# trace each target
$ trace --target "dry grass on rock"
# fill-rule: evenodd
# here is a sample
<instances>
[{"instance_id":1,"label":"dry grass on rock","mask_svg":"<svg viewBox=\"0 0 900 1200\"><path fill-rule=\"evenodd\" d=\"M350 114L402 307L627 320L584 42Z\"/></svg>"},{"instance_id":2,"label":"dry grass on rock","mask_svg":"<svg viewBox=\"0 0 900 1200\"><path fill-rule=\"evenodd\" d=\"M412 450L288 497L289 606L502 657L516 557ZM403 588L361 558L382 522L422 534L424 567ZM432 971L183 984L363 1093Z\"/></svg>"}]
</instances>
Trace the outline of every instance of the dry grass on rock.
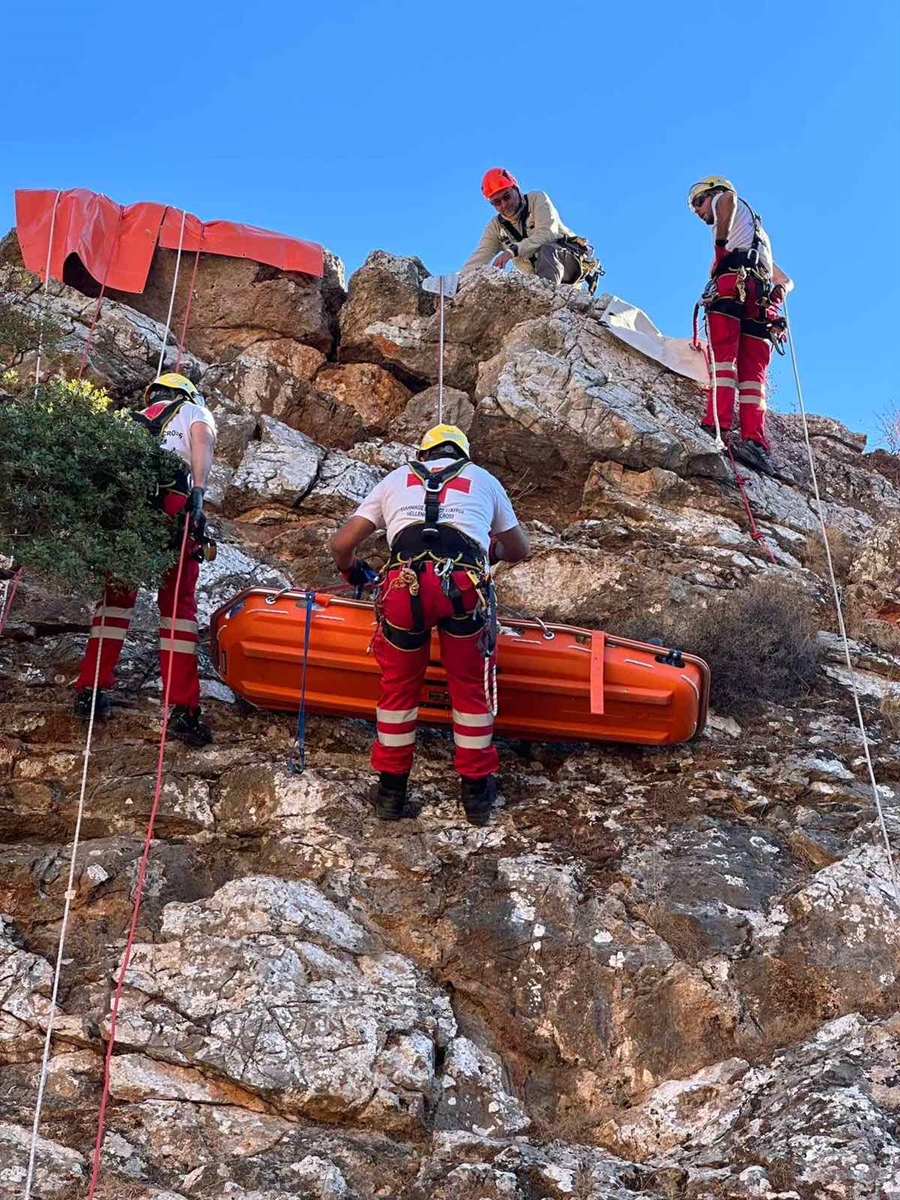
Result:
<instances>
[{"instance_id":1,"label":"dry grass on rock","mask_svg":"<svg viewBox=\"0 0 900 1200\"><path fill-rule=\"evenodd\" d=\"M738 591L732 591L706 608L676 609L662 618L636 618L618 633L644 640L656 636L666 644L703 657L712 670L711 703L720 714L751 715L769 704L789 704L810 693L821 655L815 639L819 623L814 605L802 592L778 579L760 576Z\"/></svg>"}]
</instances>

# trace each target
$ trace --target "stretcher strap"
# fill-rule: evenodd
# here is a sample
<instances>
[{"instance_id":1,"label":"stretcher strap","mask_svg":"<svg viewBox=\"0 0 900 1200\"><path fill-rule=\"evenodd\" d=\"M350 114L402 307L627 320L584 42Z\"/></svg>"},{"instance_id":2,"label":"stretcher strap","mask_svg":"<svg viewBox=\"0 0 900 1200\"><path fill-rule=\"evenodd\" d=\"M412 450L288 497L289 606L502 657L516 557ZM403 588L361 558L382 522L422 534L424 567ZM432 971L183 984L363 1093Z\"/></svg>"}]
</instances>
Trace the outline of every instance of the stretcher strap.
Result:
<instances>
[{"instance_id":1,"label":"stretcher strap","mask_svg":"<svg viewBox=\"0 0 900 1200\"><path fill-rule=\"evenodd\" d=\"M306 764L305 746L306 718L305 699L306 695L307 673L311 633L312 613L315 595L314 591L306 591L305 596L305 621L300 693L295 739L288 761L289 770L294 774L300 774L305 770Z\"/></svg>"},{"instance_id":2,"label":"stretcher strap","mask_svg":"<svg viewBox=\"0 0 900 1200\"><path fill-rule=\"evenodd\" d=\"M591 636L590 691L590 710L592 715L603 715L605 710L604 681L604 667L606 634L601 631L592 631Z\"/></svg>"}]
</instances>

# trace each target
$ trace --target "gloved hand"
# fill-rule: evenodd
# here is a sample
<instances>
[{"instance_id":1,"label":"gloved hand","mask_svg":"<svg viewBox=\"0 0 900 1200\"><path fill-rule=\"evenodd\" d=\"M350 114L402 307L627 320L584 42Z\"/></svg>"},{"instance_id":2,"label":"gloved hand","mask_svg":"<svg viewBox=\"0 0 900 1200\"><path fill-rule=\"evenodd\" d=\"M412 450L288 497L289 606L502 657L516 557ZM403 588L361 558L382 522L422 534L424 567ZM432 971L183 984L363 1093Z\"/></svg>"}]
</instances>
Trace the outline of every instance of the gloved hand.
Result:
<instances>
[{"instance_id":1,"label":"gloved hand","mask_svg":"<svg viewBox=\"0 0 900 1200\"><path fill-rule=\"evenodd\" d=\"M203 510L203 489L194 486L191 491L186 506L186 510L189 527L189 534L196 542L202 538L206 525L206 520Z\"/></svg>"},{"instance_id":2,"label":"gloved hand","mask_svg":"<svg viewBox=\"0 0 900 1200\"><path fill-rule=\"evenodd\" d=\"M714 266L718 266L725 257L730 253L726 246L720 246L717 244L714 250Z\"/></svg>"},{"instance_id":3,"label":"gloved hand","mask_svg":"<svg viewBox=\"0 0 900 1200\"><path fill-rule=\"evenodd\" d=\"M341 571L342 576L349 585L356 587L363 587L371 585L378 577L378 572L364 560L355 560L347 570Z\"/></svg>"},{"instance_id":4,"label":"gloved hand","mask_svg":"<svg viewBox=\"0 0 900 1200\"><path fill-rule=\"evenodd\" d=\"M785 298L785 289L781 284L777 284L772 287L770 294L770 303L776 307L780 307L783 303Z\"/></svg>"}]
</instances>

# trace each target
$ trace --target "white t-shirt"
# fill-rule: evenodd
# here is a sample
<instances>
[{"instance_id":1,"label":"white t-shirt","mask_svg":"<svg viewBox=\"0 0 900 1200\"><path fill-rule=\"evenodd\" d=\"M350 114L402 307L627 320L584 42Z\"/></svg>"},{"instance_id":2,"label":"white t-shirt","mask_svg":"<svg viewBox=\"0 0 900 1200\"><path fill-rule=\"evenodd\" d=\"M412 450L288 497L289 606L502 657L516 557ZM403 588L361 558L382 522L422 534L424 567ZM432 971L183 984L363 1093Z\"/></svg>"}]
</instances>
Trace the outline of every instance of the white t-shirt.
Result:
<instances>
[{"instance_id":1,"label":"white t-shirt","mask_svg":"<svg viewBox=\"0 0 900 1200\"><path fill-rule=\"evenodd\" d=\"M726 244L726 251L741 250L749 250L752 246L754 234L754 225L752 208L743 200L736 196L733 223ZM771 274L773 263L770 240L765 230L761 227L759 251L760 260L764 268ZM712 197L712 214L715 222L717 205L724 192ZM713 235L715 239L715 224Z\"/></svg>"},{"instance_id":2,"label":"white t-shirt","mask_svg":"<svg viewBox=\"0 0 900 1200\"><path fill-rule=\"evenodd\" d=\"M501 534L513 528L519 523L505 489L489 472L469 462L457 476L446 484L440 499L439 522L453 526L488 550L491 536ZM354 515L370 521L379 529L386 529L388 541L391 545L405 527L425 522L425 486L408 466L404 465L389 473L359 506ZM443 457L424 464L431 470L440 470L455 460L449 457Z\"/></svg>"},{"instance_id":3,"label":"white t-shirt","mask_svg":"<svg viewBox=\"0 0 900 1200\"><path fill-rule=\"evenodd\" d=\"M215 420L207 408L187 400L169 422L164 431L160 444L163 449L177 454L191 468L191 450L190 429L194 423L203 423L211 430L214 441L217 435ZM171 401L156 401L143 410L143 414L152 419L162 411Z\"/></svg>"}]
</instances>

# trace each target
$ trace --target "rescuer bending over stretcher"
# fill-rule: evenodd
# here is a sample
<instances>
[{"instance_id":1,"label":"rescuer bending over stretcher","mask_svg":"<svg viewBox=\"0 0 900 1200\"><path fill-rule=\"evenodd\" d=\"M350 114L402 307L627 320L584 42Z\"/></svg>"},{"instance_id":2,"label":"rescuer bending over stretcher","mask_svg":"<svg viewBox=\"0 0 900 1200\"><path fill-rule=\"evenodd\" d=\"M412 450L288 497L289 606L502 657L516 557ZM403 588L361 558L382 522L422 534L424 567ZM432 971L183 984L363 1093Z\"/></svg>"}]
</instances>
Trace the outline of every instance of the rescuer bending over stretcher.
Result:
<instances>
[{"instance_id":1,"label":"rescuer bending over stretcher","mask_svg":"<svg viewBox=\"0 0 900 1200\"><path fill-rule=\"evenodd\" d=\"M431 630L437 625L451 702L456 771L461 777L461 799L469 823L482 826L489 821L496 794L497 752L493 745L493 711L488 692L496 654L496 616L488 562L519 562L529 555L529 541L500 482L470 460L468 439L458 427L440 424L424 434L419 459L386 475L330 541L334 561L348 582L360 585L375 577L369 565L355 557L355 549L376 530L385 528L390 550L377 601L379 624L373 649L382 673L371 762L380 775L376 801L377 816L389 821L413 815L407 804L408 777L412 766L419 701L430 658Z\"/></svg>"}]
</instances>

